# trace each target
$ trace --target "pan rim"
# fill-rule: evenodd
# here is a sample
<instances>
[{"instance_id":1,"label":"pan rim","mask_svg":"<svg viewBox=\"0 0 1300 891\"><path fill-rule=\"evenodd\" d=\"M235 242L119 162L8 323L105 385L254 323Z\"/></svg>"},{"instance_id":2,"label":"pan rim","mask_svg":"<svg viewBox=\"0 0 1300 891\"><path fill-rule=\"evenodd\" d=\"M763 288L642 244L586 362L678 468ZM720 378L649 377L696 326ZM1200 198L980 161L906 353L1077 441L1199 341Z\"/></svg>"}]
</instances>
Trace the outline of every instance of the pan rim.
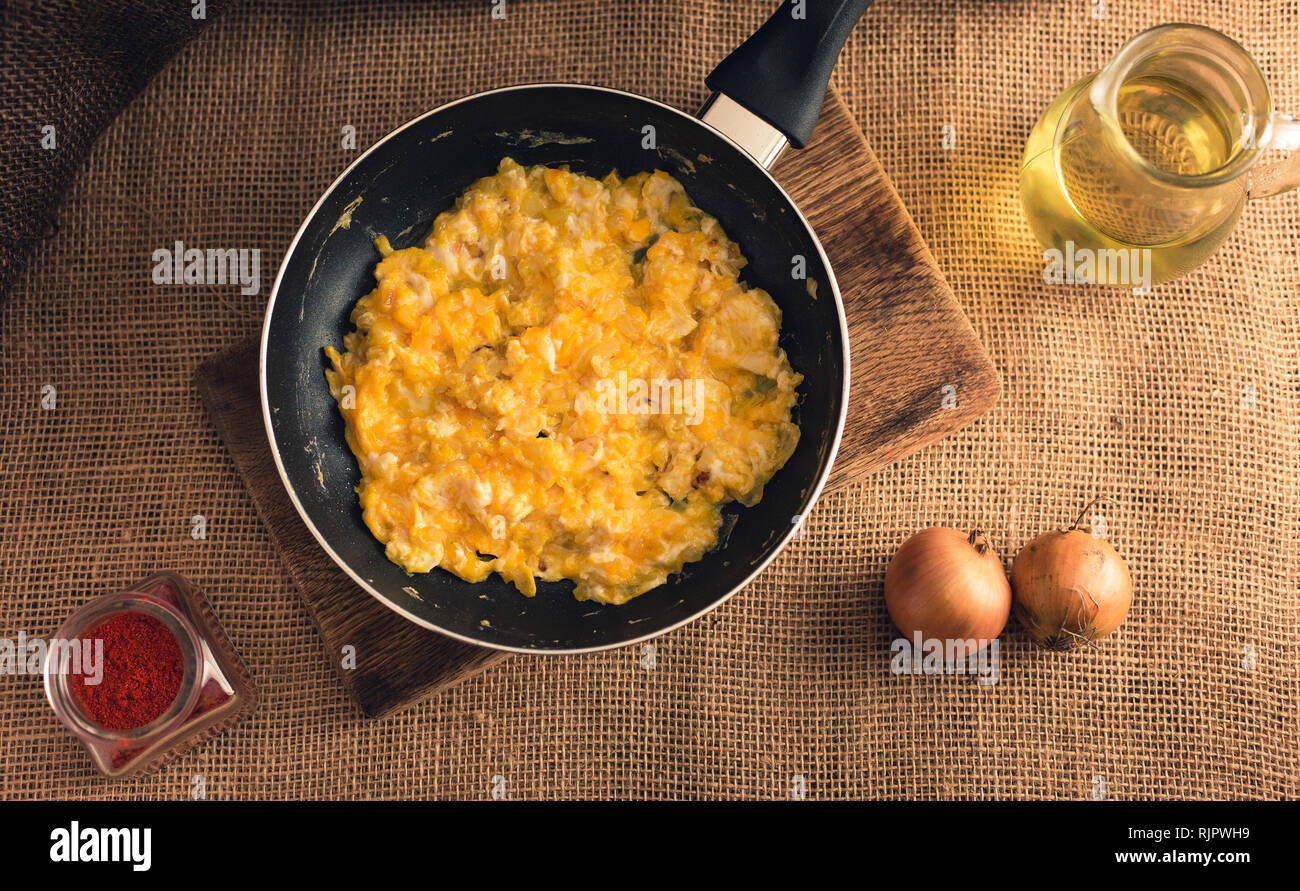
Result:
<instances>
[{"instance_id":1,"label":"pan rim","mask_svg":"<svg viewBox=\"0 0 1300 891\"><path fill-rule=\"evenodd\" d=\"M802 508L805 517L817 503L837 457L847 416L851 376L850 351L846 314L834 269L817 234L792 197L770 173L727 134L689 113L641 94L610 87L566 82L539 82L505 86L470 94L440 105L414 117L390 131L365 150L334 179L304 217L285 252L275 278L264 316L259 349L259 388L264 428L280 481L302 521L325 553L362 589L387 608L419 626L467 644L505 652L542 656L593 653L636 645L670 633L720 607L753 582L789 544L800 526L792 522L789 529L744 579L698 611L663 628L622 641L579 647L550 648L520 646L484 641L448 629L404 609L359 575L334 549L313 522L289 478L277 444L271 414L267 376L267 357L272 319L286 270L309 224L336 189L372 153L410 127L449 108L495 94L536 89L565 88L618 95L649 104L702 127L723 140L762 173L777 190L808 233L826 271L840 329L843 369L839 414L829 452Z\"/></svg>"}]
</instances>

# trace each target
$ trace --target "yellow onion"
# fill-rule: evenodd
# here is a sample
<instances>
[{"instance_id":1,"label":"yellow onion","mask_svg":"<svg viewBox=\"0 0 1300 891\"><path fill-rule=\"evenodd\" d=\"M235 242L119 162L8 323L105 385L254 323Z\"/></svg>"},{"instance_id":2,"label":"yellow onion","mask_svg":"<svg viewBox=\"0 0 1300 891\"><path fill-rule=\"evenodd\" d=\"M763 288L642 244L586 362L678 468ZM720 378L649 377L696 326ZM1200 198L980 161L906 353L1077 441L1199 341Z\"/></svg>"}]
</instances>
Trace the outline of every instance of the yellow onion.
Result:
<instances>
[{"instance_id":1,"label":"yellow onion","mask_svg":"<svg viewBox=\"0 0 1300 891\"><path fill-rule=\"evenodd\" d=\"M960 647L969 655L997 637L1009 619L1011 592L1001 561L983 533L977 530L967 534L950 528L931 527L914 534L898 549L890 563L885 576L885 598L890 616L897 628L911 641L918 633L924 639L967 642Z\"/></svg>"},{"instance_id":2,"label":"yellow onion","mask_svg":"<svg viewBox=\"0 0 1300 891\"><path fill-rule=\"evenodd\" d=\"M1071 650L1112 633L1125 619L1132 603L1132 585L1130 573L1124 561L1107 541L1094 537L1089 529L1079 527L1085 508L1073 525L1064 529L1048 531L1027 544L1015 558L1011 573L1015 615L1037 644L1051 650Z\"/></svg>"}]
</instances>

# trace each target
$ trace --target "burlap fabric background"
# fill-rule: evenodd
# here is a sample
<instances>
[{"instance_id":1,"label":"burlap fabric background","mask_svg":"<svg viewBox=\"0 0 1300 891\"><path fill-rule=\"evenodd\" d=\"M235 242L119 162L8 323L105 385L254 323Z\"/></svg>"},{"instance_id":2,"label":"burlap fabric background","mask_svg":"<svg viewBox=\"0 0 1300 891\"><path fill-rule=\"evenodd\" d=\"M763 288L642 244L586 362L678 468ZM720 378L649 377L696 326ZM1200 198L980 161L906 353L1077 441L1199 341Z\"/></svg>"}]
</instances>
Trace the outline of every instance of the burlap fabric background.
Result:
<instances>
[{"instance_id":1,"label":"burlap fabric background","mask_svg":"<svg viewBox=\"0 0 1300 891\"><path fill-rule=\"evenodd\" d=\"M1018 207L1018 156L1031 122L1058 89L1101 63L1132 33L1161 21L1186 20L1218 27L1253 49L1283 108L1300 109L1300 13L1293 2L1107 2L1104 18L1090 2L879 2L853 37L835 77L1005 377L1002 403L980 423L821 503L808 532L751 588L708 618L659 640L652 670L640 648L587 657L511 660L449 693L385 721L363 722L344 696L231 463L202 412L191 378L199 361L257 328L276 264L305 211L355 153L340 149L341 126L355 125L361 148L415 113L468 92L524 80L570 79L629 88L689 109L702 101L705 72L768 13L769 2L509 0L506 21L493 21L487 0L447 3L261 2L236 8L208 27L105 132L58 213L60 234L42 243L0 310L0 635L47 634L80 602L167 566L206 588L264 697L250 721L147 778L112 785L99 778L45 705L37 677L4 677L0 772L4 797L186 797L200 773L210 797L488 797L495 781L511 797L789 797L801 784L808 797L1296 797L1297 791L1297 640L1298 210L1296 194L1249 206L1226 249L1192 276L1146 295L1042 285L1041 263ZM927 524L984 525L1008 555L1041 530L1066 521L1098 491L1109 536L1129 561L1138 587L1129 623L1094 651L1061 656L1035 651L1014 625L1005 636L1001 682L892 676L881 586L886 560L906 535ZM179 239L193 246L262 249L262 293L244 297L233 287L152 285L150 253ZM193 515L207 518L207 540L190 538ZM41 409L43 385L56 387L57 408ZM956 148L942 148L944 126L954 127Z\"/></svg>"}]
</instances>

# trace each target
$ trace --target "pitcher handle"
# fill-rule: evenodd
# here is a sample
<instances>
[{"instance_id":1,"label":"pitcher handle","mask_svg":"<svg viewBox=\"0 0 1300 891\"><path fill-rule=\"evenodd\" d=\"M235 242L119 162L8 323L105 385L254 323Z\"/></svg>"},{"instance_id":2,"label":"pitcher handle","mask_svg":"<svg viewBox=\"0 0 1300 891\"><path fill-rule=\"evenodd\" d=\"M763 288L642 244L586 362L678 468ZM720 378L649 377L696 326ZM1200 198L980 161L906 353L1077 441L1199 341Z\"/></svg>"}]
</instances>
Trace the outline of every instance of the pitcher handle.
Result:
<instances>
[{"instance_id":1,"label":"pitcher handle","mask_svg":"<svg viewBox=\"0 0 1300 891\"><path fill-rule=\"evenodd\" d=\"M1289 157L1275 163L1253 168L1248 175L1247 196L1251 200L1280 194L1300 186L1300 120L1289 115L1275 114L1271 122L1272 135L1264 148L1271 150L1280 150L1290 152Z\"/></svg>"}]
</instances>

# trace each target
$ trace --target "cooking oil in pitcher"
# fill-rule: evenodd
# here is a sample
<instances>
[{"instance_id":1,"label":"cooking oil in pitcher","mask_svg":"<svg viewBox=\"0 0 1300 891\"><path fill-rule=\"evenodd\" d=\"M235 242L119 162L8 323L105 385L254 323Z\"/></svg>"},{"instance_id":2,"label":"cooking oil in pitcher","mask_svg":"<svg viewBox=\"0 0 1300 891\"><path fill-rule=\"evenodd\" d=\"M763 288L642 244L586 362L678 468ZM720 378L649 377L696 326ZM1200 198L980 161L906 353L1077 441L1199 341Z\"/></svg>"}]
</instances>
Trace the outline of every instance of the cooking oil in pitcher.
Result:
<instances>
[{"instance_id":1,"label":"cooking oil in pitcher","mask_svg":"<svg viewBox=\"0 0 1300 891\"><path fill-rule=\"evenodd\" d=\"M1254 64L1234 42L1208 29L1178 25L1153 29L1132 40L1105 69L1074 84L1054 100L1030 132L1021 173L1022 202L1030 226L1045 247L1045 281L1077 281L1140 288L1185 274L1214 252L1234 227L1247 197L1250 166L1285 121L1273 125L1271 101Z\"/></svg>"}]
</instances>

